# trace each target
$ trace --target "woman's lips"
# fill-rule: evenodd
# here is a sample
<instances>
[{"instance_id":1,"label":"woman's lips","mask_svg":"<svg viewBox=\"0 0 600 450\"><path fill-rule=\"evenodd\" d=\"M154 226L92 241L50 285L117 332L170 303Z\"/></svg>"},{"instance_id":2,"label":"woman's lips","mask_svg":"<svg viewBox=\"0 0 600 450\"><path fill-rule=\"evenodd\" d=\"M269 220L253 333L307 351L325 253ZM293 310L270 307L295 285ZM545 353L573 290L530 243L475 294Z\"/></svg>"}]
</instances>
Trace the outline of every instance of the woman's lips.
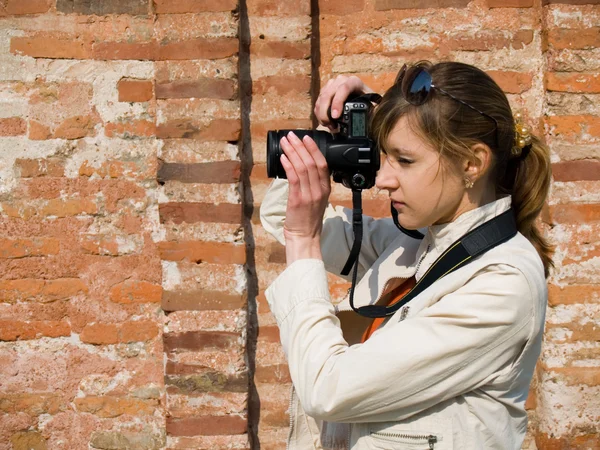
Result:
<instances>
[{"instance_id":1,"label":"woman's lips","mask_svg":"<svg viewBox=\"0 0 600 450\"><path fill-rule=\"evenodd\" d=\"M395 207L393 208L398 208L406 206L406 204L404 202L394 201L393 200L392 205Z\"/></svg>"}]
</instances>

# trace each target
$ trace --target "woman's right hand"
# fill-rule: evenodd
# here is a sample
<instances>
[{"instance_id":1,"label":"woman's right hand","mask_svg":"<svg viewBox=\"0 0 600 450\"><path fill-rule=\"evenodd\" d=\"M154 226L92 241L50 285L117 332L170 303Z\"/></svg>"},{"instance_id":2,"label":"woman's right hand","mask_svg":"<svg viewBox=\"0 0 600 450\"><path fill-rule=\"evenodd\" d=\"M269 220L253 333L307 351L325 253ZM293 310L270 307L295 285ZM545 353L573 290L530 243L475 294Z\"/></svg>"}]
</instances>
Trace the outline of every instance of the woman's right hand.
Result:
<instances>
[{"instance_id":1,"label":"woman's right hand","mask_svg":"<svg viewBox=\"0 0 600 450\"><path fill-rule=\"evenodd\" d=\"M331 106L331 116L336 119L340 117L344 102L348 98L351 93L362 94L375 92L367 86L357 76L349 76L339 75L335 78L329 80L321 90L319 96L316 101L314 112L316 117L320 124L326 126L332 131L337 131L337 124L331 121L328 115L328 110Z\"/></svg>"}]
</instances>

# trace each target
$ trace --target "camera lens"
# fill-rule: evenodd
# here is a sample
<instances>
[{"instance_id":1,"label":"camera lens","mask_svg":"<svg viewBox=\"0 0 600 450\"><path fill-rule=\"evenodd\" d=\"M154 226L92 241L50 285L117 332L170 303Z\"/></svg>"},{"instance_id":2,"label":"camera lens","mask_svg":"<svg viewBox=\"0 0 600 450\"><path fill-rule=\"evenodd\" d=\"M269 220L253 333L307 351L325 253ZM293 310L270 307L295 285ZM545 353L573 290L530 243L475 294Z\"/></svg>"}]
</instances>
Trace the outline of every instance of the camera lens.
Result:
<instances>
[{"instance_id":1,"label":"camera lens","mask_svg":"<svg viewBox=\"0 0 600 450\"><path fill-rule=\"evenodd\" d=\"M267 153L266 157L267 167L267 176L270 178L287 178L285 171L279 160L283 152L280 146L281 138L285 136L291 131L301 139L307 135L314 140L322 154L327 158L327 150L328 144L333 138L331 134L327 132L318 130L280 130L276 131L270 130L267 135Z\"/></svg>"}]
</instances>

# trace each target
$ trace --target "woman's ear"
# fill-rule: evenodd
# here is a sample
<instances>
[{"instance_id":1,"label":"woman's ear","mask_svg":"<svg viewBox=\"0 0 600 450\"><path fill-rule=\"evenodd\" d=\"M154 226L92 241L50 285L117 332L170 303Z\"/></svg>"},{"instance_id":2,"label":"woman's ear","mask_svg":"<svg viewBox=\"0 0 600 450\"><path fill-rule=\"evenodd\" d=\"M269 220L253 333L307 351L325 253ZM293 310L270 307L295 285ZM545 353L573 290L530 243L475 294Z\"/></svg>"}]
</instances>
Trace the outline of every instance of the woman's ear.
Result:
<instances>
[{"instance_id":1,"label":"woman's ear","mask_svg":"<svg viewBox=\"0 0 600 450\"><path fill-rule=\"evenodd\" d=\"M492 163L492 150L486 145L482 143L478 143L471 147L472 153L472 158L465 161L464 166L464 174L465 178L475 182L483 177L488 173Z\"/></svg>"}]
</instances>

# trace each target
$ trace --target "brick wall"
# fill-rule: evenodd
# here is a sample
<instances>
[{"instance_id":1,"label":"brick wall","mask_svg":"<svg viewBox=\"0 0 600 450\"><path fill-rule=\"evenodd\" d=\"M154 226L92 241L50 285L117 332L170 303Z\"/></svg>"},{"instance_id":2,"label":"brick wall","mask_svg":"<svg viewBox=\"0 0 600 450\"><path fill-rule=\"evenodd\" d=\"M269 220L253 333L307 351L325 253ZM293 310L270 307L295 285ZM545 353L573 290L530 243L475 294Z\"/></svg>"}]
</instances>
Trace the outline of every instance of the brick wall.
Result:
<instances>
[{"instance_id":1,"label":"brick wall","mask_svg":"<svg viewBox=\"0 0 600 450\"><path fill-rule=\"evenodd\" d=\"M275 323L264 298L264 290L285 266L284 250L260 226L257 211L266 189L265 141L267 129L311 128L311 106L321 84L336 74L358 74L379 91L385 90L404 61L454 59L476 64L491 74L507 92L513 107L527 111L527 121L546 139L552 150L554 182L541 225L557 246L556 269L551 279L545 345L528 402L530 428L524 450L598 449L600 416L599 328L600 186L600 6L596 0L444 0L250 1L216 0L0 0L0 450L9 449L283 449L287 434L290 379ZM370 191L363 196L367 214L387 216L387 203ZM349 191L336 184L331 201L350 205ZM330 275L332 295L341 299L349 285Z\"/></svg>"}]
</instances>

